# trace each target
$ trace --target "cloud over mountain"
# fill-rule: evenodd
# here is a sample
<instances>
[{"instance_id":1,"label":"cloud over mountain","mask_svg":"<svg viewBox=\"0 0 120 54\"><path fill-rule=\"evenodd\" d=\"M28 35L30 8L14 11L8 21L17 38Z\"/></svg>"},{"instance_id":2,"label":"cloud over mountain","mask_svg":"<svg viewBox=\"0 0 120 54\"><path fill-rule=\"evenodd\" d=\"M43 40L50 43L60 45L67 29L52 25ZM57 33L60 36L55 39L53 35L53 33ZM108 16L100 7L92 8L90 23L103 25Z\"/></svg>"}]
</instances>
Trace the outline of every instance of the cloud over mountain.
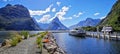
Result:
<instances>
[{"instance_id":1,"label":"cloud over mountain","mask_svg":"<svg viewBox=\"0 0 120 54\"><path fill-rule=\"evenodd\" d=\"M73 15L73 17L77 18L81 16L81 15L84 13L80 12L77 14Z\"/></svg>"},{"instance_id":2,"label":"cloud over mountain","mask_svg":"<svg viewBox=\"0 0 120 54\"><path fill-rule=\"evenodd\" d=\"M49 15L44 15L43 17L38 20L35 21L39 22L44 23L48 22L51 17L51 15L47 14Z\"/></svg>"},{"instance_id":3,"label":"cloud over mountain","mask_svg":"<svg viewBox=\"0 0 120 54\"><path fill-rule=\"evenodd\" d=\"M51 7L54 5L52 4L50 5L49 6L49 7L44 10L29 10L31 16L32 15L39 15L39 16L49 12L51 11Z\"/></svg>"},{"instance_id":4,"label":"cloud over mountain","mask_svg":"<svg viewBox=\"0 0 120 54\"><path fill-rule=\"evenodd\" d=\"M94 14L94 16L98 16L100 13L99 14L98 12Z\"/></svg>"}]
</instances>

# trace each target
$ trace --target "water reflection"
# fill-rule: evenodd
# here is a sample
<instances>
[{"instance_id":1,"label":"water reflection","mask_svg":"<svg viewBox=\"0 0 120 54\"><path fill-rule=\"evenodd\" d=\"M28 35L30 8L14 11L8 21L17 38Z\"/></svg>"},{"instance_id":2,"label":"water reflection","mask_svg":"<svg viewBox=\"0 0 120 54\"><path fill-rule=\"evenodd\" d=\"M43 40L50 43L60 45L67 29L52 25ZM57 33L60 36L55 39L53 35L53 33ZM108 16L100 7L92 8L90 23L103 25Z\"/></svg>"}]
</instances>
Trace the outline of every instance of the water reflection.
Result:
<instances>
[{"instance_id":1,"label":"water reflection","mask_svg":"<svg viewBox=\"0 0 120 54\"><path fill-rule=\"evenodd\" d=\"M66 33L55 33L54 35L57 40L57 42L61 48L62 47L66 52L67 50L67 54L120 54L120 42L118 41L119 42L115 41L112 41L101 39L86 37L87 38L82 38L78 37L70 36Z\"/></svg>"}]
</instances>

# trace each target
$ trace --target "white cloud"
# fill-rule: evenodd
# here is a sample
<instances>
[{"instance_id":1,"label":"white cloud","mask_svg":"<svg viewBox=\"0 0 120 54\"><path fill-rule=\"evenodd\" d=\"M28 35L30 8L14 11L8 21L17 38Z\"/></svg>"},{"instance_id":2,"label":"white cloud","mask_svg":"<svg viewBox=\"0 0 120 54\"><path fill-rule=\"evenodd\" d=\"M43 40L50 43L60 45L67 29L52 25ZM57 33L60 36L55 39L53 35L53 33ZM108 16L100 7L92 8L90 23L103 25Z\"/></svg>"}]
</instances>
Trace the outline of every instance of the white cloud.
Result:
<instances>
[{"instance_id":1,"label":"white cloud","mask_svg":"<svg viewBox=\"0 0 120 54\"><path fill-rule=\"evenodd\" d=\"M68 19L72 19L72 17L67 17L69 18L65 18Z\"/></svg>"},{"instance_id":2,"label":"white cloud","mask_svg":"<svg viewBox=\"0 0 120 54\"><path fill-rule=\"evenodd\" d=\"M56 12L56 8L54 8L53 7L52 12Z\"/></svg>"},{"instance_id":3,"label":"white cloud","mask_svg":"<svg viewBox=\"0 0 120 54\"><path fill-rule=\"evenodd\" d=\"M65 6L63 6L61 10L55 14L55 17L57 17L61 20L65 20L64 14L65 16L66 14L66 13L69 9L69 7Z\"/></svg>"},{"instance_id":4,"label":"white cloud","mask_svg":"<svg viewBox=\"0 0 120 54\"><path fill-rule=\"evenodd\" d=\"M79 17L84 13L80 12L77 14L76 14L72 16L78 18Z\"/></svg>"},{"instance_id":5,"label":"white cloud","mask_svg":"<svg viewBox=\"0 0 120 54\"><path fill-rule=\"evenodd\" d=\"M69 9L71 7L64 6L59 10L60 11L56 13L55 16L50 19L51 22L55 17L58 17L60 21L67 20L68 19L72 19L72 17L65 17L63 16L67 14L66 13Z\"/></svg>"},{"instance_id":6,"label":"white cloud","mask_svg":"<svg viewBox=\"0 0 120 54\"><path fill-rule=\"evenodd\" d=\"M57 5L60 6L61 2L56 2Z\"/></svg>"},{"instance_id":7,"label":"white cloud","mask_svg":"<svg viewBox=\"0 0 120 54\"><path fill-rule=\"evenodd\" d=\"M104 16L99 19L103 19L107 17L105 16Z\"/></svg>"},{"instance_id":8,"label":"white cloud","mask_svg":"<svg viewBox=\"0 0 120 54\"><path fill-rule=\"evenodd\" d=\"M37 22L46 23L48 22L51 17L51 15L47 14L49 15L43 15L43 17L38 20L37 21Z\"/></svg>"},{"instance_id":9,"label":"white cloud","mask_svg":"<svg viewBox=\"0 0 120 54\"><path fill-rule=\"evenodd\" d=\"M94 16L97 16L101 13L95 13Z\"/></svg>"},{"instance_id":10,"label":"white cloud","mask_svg":"<svg viewBox=\"0 0 120 54\"><path fill-rule=\"evenodd\" d=\"M31 16L34 15L39 15L39 16L44 14L50 12L51 8L53 5L52 3L49 7L44 10L29 10Z\"/></svg>"}]
</instances>

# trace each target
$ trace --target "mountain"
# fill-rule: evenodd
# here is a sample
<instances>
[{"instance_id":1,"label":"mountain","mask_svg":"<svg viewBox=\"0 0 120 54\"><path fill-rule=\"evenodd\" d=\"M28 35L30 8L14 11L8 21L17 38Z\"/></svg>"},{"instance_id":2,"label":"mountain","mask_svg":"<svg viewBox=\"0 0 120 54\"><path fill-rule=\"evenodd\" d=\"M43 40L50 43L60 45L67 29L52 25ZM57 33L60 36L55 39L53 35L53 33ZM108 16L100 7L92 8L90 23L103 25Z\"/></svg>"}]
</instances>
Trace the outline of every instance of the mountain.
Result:
<instances>
[{"instance_id":1,"label":"mountain","mask_svg":"<svg viewBox=\"0 0 120 54\"><path fill-rule=\"evenodd\" d=\"M39 27L44 30L47 30L49 25L49 23L38 23Z\"/></svg>"},{"instance_id":2,"label":"mountain","mask_svg":"<svg viewBox=\"0 0 120 54\"><path fill-rule=\"evenodd\" d=\"M0 8L0 30L40 30L40 29L36 23L36 21L32 18L30 16L29 12L27 8L23 6L18 4L16 5L7 4L5 7Z\"/></svg>"},{"instance_id":3,"label":"mountain","mask_svg":"<svg viewBox=\"0 0 120 54\"><path fill-rule=\"evenodd\" d=\"M79 27L77 26L81 27L94 26L96 26L100 21L100 19L96 19L88 18L85 20L81 21L78 23L72 26L70 26L70 28Z\"/></svg>"},{"instance_id":4,"label":"mountain","mask_svg":"<svg viewBox=\"0 0 120 54\"><path fill-rule=\"evenodd\" d=\"M68 28L61 23L58 18L57 16L56 18L54 18L51 22L48 27L48 30L68 30Z\"/></svg>"},{"instance_id":5,"label":"mountain","mask_svg":"<svg viewBox=\"0 0 120 54\"><path fill-rule=\"evenodd\" d=\"M112 26L113 28L113 30L118 31L120 31L120 0L118 0L113 6L111 10L108 14L105 19L103 19L99 25L100 26Z\"/></svg>"}]
</instances>

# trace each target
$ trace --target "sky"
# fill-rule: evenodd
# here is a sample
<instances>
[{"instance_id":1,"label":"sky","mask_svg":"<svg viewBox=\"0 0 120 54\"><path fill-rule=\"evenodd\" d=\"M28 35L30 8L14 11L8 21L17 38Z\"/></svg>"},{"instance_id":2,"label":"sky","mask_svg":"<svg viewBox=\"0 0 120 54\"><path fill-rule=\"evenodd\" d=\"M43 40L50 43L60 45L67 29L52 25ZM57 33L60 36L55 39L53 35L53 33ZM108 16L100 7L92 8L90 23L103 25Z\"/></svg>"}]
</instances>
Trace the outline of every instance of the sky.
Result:
<instances>
[{"instance_id":1,"label":"sky","mask_svg":"<svg viewBox=\"0 0 120 54\"><path fill-rule=\"evenodd\" d=\"M20 4L28 8L28 9L30 13L31 17L35 18L38 23L48 23L54 19L56 17L58 17L61 22L66 26L68 27L72 25L76 24L81 21L87 19L85 18L101 19L105 18L110 11L113 5L117 0L0 0L0 8L5 6L7 4L11 4L15 5L16 4Z\"/></svg>"}]
</instances>

